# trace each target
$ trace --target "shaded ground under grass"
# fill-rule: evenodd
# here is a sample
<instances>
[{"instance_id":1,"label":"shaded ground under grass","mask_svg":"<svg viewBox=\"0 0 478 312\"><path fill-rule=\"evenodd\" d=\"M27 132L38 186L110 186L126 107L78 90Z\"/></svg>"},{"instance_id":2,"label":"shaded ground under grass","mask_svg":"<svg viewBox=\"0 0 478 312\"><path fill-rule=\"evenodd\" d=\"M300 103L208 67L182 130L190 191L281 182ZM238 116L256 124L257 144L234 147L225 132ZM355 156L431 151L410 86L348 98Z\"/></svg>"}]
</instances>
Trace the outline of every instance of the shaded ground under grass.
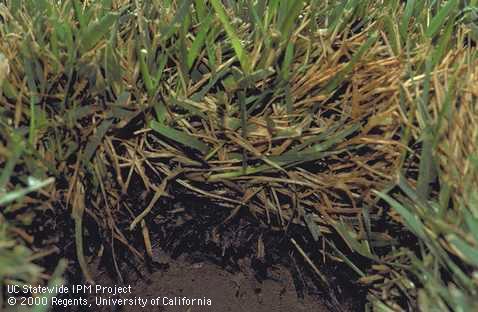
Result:
<instances>
[{"instance_id":1,"label":"shaded ground under grass","mask_svg":"<svg viewBox=\"0 0 478 312\"><path fill-rule=\"evenodd\" d=\"M159 297L165 297L169 299L161 299L161 304L159 308L149 304L141 311L162 311L167 312L200 311L215 312L228 311L233 312L304 311L328 312L329 310L321 297L307 292L301 296L297 293L292 276L286 268L277 266L272 269L269 278L260 282L256 278L246 266L247 271L231 272L209 262L184 256L174 259L167 256L161 251L154 249L154 260L162 263L161 269L153 269L152 273L144 272L145 276L129 282L133 290L131 294L117 297L124 298L131 298L140 297L150 300ZM189 298L210 299L211 305L172 306L167 303L175 297L181 298L185 297ZM100 306L94 309L103 312L116 311L133 312L138 311L138 306L128 306L118 311L110 306ZM93 268L96 282L102 285L114 285L113 281ZM345 308L345 303L340 311L354 311ZM94 295L89 298L93 302L98 299ZM331 311L339 311L338 308Z\"/></svg>"}]
</instances>

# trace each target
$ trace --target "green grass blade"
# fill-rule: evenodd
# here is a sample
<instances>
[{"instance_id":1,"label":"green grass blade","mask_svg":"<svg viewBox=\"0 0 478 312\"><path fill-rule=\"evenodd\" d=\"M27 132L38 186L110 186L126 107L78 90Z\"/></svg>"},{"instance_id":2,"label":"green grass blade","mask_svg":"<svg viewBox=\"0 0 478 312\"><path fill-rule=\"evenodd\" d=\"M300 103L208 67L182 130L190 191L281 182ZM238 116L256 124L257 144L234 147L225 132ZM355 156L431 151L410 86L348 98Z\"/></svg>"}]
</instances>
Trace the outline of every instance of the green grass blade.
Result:
<instances>
[{"instance_id":1,"label":"green grass blade","mask_svg":"<svg viewBox=\"0 0 478 312\"><path fill-rule=\"evenodd\" d=\"M366 243L362 241L362 242L357 239L357 233L349 226L342 221L337 221L330 219L330 223L339 234L349 247L352 250L369 259L375 260L376 258L371 252L369 247Z\"/></svg>"},{"instance_id":2,"label":"green grass blade","mask_svg":"<svg viewBox=\"0 0 478 312\"><path fill-rule=\"evenodd\" d=\"M374 191L374 193L384 200L399 213L402 217L405 223L413 232L416 235L420 238L425 240L426 238L424 230L424 226L422 222L417 215L413 213L406 208L399 202L394 199L388 195L378 191Z\"/></svg>"},{"instance_id":3,"label":"green grass blade","mask_svg":"<svg viewBox=\"0 0 478 312\"><path fill-rule=\"evenodd\" d=\"M100 19L89 25L86 30L82 33L81 38L81 53L85 53L85 52L89 51L97 45L101 39L107 38L111 31L111 28L117 20L119 15L118 13L109 13Z\"/></svg>"},{"instance_id":4,"label":"green grass blade","mask_svg":"<svg viewBox=\"0 0 478 312\"><path fill-rule=\"evenodd\" d=\"M448 0L445 4L432 19L425 33L425 34L428 38L432 38L439 32L446 21L447 18L453 16L458 4L458 0Z\"/></svg>"},{"instance_id":5,"label":"green grass blade","mask_svg":"<svg viewBox=\"0 0 478 312\"><path fill-rule=\"evenodd\" d=\"M211 0L211 3L221 22L230 40L234 50L244 72L244 73L248 74L250 72L251 68L249 60L250 60L249 55L243 47L240 39L234 30L234 29L230 23L229 19L225 10L220 0Z\"/></svg>"},{"instance_id":6,"label":"green grass blade","mask_svg":"<svg viewBox=\"0 0 478 312\"><path fill-rule=\"evenodd\" d=\"M302 0L296 0L292 1L286 1L284 2L289 4L286 17L283 22L281 26L280 25L281 38L283 42L287 40L288 40L296 21L298 20L298 17L302 10L304 3Z\"/></svg>"},{"instance_id":7,"label":"green grass blade","mask_svg":"<svg viewBox=\"0 0 478 312\"><path fill-rule=\"evenodd\" d=\"M185 146L199 151L203 154L207 154L209 150L209 146L196 138L186 133L169 127L159 123L155 121L150 121L150 128L169 139L177 142Z\"/></svg>"},{"instance_id":8,"label":"green grass blade","mask_svg":"<svg viewBox=\"0 0 478 312\"><path fill-rule=\"evenodd\" d=\"M9 149L11 153L9 157L1 171L0 178L0 194L3 193L13 173L15 165L21 156L24 151L25 145L23 142L23 138L19 135L15 133L13 133L11 140L9 144Z\"/></svg>"},{"instance_id":9,"label":"green grass blade","mask_svg":"<svg viewBox=\"0 0 478 312\"><path fill-rule=\"evenodd\" d=\"M405 7L405 10L402 17L399 30L402 38L404 42L407 42L408 38L408 30L411 16L412 16L415 6L415 0L408 0Z\"/></svg>"},{"instance_id":10,"label":"green grass blade","mask_svg":"<svg viewBox=\"0 0 478 312\"><path fill-rule=\"evenodd\" d=\"M188 52L187 59L187 65L188 69L191 69L194 63L201 51L206 41L207 35L209 31L212 20L213 20L212 15L208 15L206 19L203 21L201 23L200 29L195 39L194 40L192 45Z\"/></svg>"},{"instance_id":11,"label":"green grass blade","mask_svg":"<svg viewBox=\"0 0 478 312\"><path fill-rule=\"evenodd\" d=\"M54 178L51 178L41 181L32 177L29 177L28 182L29 185L25 188L20 189L9 192L0 196L0 206L5 205L22 198L29 193L36 191L50 184L54 183Z\"/></svg>"},{"instance_id":12,"label":"green grass blade","mask_svg":"<svg viewBox=\"0 0 478 312\"><path fill-rule=\"evenodd\" d=\"M81 30L83 30L87 28L88 22L87 22L85 14L84 14L81 2L77 0L73 0L73 6L76 17L79 23L80 29Z\"/></svg>"},{"instance_id":13,"label":"green grass blade","mask_svg":"<svg viewBox=\"0 0 478 312\"><path fill-rule=\"evenodd\" d=\"M163 32L164 35L160 38L164 42L169 39L172 35L176 33L178 29L182 26L185 20L188 13L189 13L192 1L193 0L183 0L180 5L174 18L172 21Z\"/></svg>"},{"instance_id":14,"label":"green grass blade","mask_svg":"<svg viewBox=\"0 0 478 312\"><path fill-rule=\"evenodd\" d=\"M438 65L447 52L448 51L448 46L451 40L454 28L455 19L453 17L447 24L442 36L440 36L439 42L432 55L432 66L433 68Z\"/></svg>"},{"instance_id":15,"label":"green grass blade","mask_svg":"<svg viewBox=\"0 0 478 312\"><path fill-rule=\"evenodd\" d=\"M454 250L459 254L461 259L463 259L470 264L476 267L478 267L478 246L472 246L456 235L452 234L450 234L446 236L446 237L448 241Z\"/></svg>"},{"instance_id":16,"label":"green grass blade","mask_svg":"<svg viewBox=\"0 0 478 312\"><path fill-rule=\"evenodd\" d=\"M146 49L141 49L139 52L140 65L140 69L144 84L149 96L153 96L155 91L155 85L153 81L153 79L148 68L147 61L146 59L148 55L148 53Z\"/></svg>"},{"instance_id":17,"label":"green grass blade","mask_svg":"<svg viewBox=\"0 0 478 312\"><path fill-rule=\"evenodd\" d=\"M104 120L98 127L95 134L91 136L85 148L83 155L83 162L86 163L90 162L90 161L94 154L97 148L98 148L107 132L113 124L113 120L111 119L109 120Z\"/></svg>"},{"instance_id":18,"label":"green grass blade","mask_svg":"<svg viewBox=\"0 0 478 312\"><path fill-rule=\"evenodd\" d=\"M390 44L393 52L395 56L397 56L401 54L401 48L400 37L399 32L397 28L397 25L390 15L385 15L383 21L385 30L388 36L387 37Z\"/></svg>"}]
</instances>

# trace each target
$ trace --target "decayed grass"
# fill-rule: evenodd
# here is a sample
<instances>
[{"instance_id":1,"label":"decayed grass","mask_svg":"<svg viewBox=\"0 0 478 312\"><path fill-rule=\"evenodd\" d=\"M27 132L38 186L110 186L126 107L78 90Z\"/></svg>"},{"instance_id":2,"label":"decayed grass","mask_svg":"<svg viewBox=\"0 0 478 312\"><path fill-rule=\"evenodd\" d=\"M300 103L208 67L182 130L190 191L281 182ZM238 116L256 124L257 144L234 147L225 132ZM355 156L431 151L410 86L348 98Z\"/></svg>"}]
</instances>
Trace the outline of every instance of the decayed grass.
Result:
<instances>
[{"instance_id":1,"label":"decayed grass","mask_svg":"<svg viewBox=\"0 0 478 312\"><path fill-rule=\"evenodd\" d=\"M111 249L118 276L122 275L114 253L118 245L127 248L134 257L142 260L143 254L128 239L130 231L141 231L147 253L152 254L147 217L160 200L181 189L231 209L229 220L246 208L262 223L283 233L292 222L308 228L324 258L311 260L295 240L291 241L320 275L320 266L331 261L343 262L356 272L356 280L369 288L369 303L376 309L411 309L417 300L421 309L433 309L435 304L455 310L472 308L476 295L477 237L476 158L477 135L476 120L477 50L476 1L206 1L202 0L166 1L9 1L0 4L0 51L7 57L10 70L4 81L0 115L1 214L10 220L9 230L20 241L32 247L33 239L23 229L49 209L56 214L67 210L74 220L77 258L87 280L93 280L87 269L83 240L86 234L82 223L86 215L96 221L104 238L103 247ZM145 190L146 205L133 208L124 197L138 189ZM403 235L412 232L418 244L409 247ZM40 275L28 276L1 275L26 282ZM46 248L33 257L39 258L56 251ZM348 247L342 250L333 243L340 237ZM358 254L368 261L352 262L351 253ZM9 258L14 251L4 249Z\"/></svg>"}]
</instances>

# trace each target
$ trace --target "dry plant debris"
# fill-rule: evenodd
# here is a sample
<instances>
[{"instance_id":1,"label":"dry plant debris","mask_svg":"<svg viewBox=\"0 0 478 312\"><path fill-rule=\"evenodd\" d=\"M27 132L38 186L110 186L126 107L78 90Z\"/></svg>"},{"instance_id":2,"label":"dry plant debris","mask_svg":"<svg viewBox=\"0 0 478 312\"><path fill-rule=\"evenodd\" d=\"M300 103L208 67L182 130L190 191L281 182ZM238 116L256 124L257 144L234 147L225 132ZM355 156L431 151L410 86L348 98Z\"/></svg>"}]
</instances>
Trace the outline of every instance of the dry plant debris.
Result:
<instances>
[{"instance_id":1,"label":"dry plant debris","mask_svg":"<svg viewBox=\"0 0 478 312\"><path fill-rule=\"evenodd\" d=\"M155 1L6 1L0 3L0 104L0 168L1 265L29 256L29 261L19 263L25 274L0 271L2 281L49 279L33 262L67 253L72 247L86 280L93 281L86 264L91 254L91 230L84 222L94 223L101 239L99 253L109 253L118 276L122 277L119 250L126 250L138 261L152 255L152 217L160 217L163 200L177 200L186 194L230 211L223 221L225 225L246 210L265 227L284 234L292 224L306 228L321 257L311 258L313 253L291 237L291 243L326 284L321 268L335 261L353 269L357 281L369 289L368 306L385 310L430 309L434 303L457 311L476 305L478 256L477 167L477 1L224 1L213 0ZM259 234L256 245L259 259L267 252ZM74 244L60 244L57 231L65 238L74 237ZM144 247L133 243L134 235L141 235ZM16 244L30 248L15 249Z\"/></svg>"}]
</instances>

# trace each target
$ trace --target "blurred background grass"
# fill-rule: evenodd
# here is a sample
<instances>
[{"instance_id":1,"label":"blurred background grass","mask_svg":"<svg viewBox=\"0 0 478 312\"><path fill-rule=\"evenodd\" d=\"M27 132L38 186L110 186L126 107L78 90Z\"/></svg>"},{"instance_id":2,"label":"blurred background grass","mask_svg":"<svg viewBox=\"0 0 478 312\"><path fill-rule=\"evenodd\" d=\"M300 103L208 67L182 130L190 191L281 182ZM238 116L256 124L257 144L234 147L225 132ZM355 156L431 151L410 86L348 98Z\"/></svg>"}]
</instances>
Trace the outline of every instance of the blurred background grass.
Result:
<instances>
[{"instance_id":1,"label":"blurred background grass","mask_svg":"<svg viewBox=\"0 0 478 312\"><path fill-rule=\"evenodd\" d=\"M84 226L85 217L94 221L101 239L101 250L110 250L119 277L122 272L114 254L119 245L140 261L151 252L149 216L161 199L187 192L231 210L228 221L245 209L280 236L293 223L308 229L315 250L308 250L293 237L289 239L326 286L330 284L320 271L331 261L353 269L355 281L368 290L367 307L373 310L432 310L475 311L478 305L478 184L477 67L478 14L477 1L312 1L191 0L177 1L6 1L0 2L0 83L3 91L0 97L0 283L46 283L58 260L72 248L86 280L94 280L87 268L92 231ZM145 246L132 245L130 233L139 233ZM257 239L257 258L264 257L260 235ZM73 236L75 245L58 241ZM138 207L137 194L146 205Z\"/></svg>"}]
</instances>

